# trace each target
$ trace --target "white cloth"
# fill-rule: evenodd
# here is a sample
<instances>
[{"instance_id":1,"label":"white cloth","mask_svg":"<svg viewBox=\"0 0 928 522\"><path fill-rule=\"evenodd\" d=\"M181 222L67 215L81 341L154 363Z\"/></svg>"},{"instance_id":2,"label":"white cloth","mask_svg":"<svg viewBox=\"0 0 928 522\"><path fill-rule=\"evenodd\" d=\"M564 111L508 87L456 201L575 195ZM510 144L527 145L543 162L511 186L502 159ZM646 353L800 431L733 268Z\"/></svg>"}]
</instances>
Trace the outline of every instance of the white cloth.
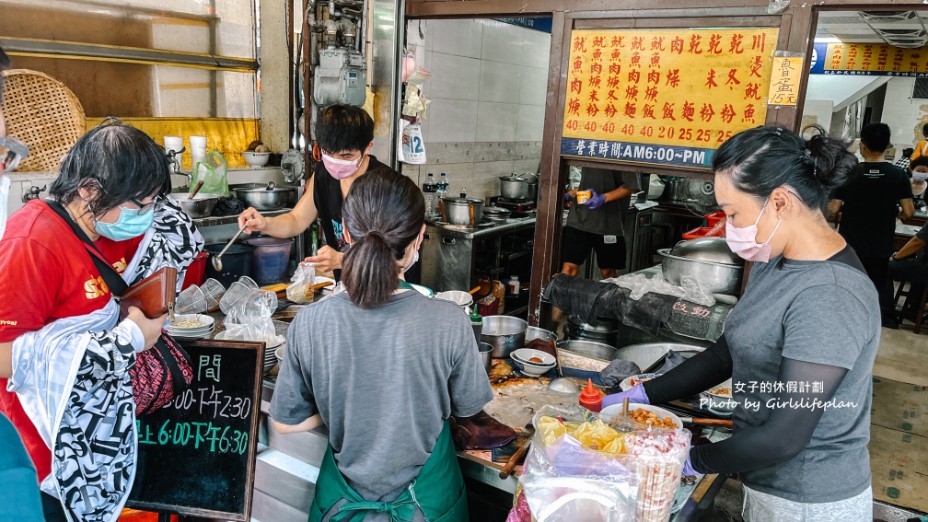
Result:
<instances>
[{"instance_id":1,"label":"white cloth","mask_svg":"<svg viewBox=\"0 0 928 522\"><path fill-rule=\"evenodd\" d=\"M13 373L8 382L8 390L17 393L23 408L53 452L52 473L42 481L41 490L61 499L69 520L117 521L133 483L137 446L135 410L128 370L134 362L136 350L144 349L144 338L134 322L124 321L116 326L120 307L112 300L104 308L87 315L60 319L36 331L21 335L13 343ZM120 451L105 451L116 447Z\"/></svg>"}]
</instances>

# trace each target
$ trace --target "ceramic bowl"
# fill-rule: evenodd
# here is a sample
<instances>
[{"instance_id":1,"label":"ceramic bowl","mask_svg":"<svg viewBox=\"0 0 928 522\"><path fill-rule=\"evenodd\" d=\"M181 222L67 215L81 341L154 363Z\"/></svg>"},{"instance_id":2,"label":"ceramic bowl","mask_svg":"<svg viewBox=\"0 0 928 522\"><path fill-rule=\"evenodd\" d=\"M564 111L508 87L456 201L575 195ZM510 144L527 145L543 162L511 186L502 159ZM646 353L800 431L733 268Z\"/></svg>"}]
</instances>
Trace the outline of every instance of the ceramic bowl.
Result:
<instances>
[{"instance_id":1,"label":"ceramic bowl","mask_svg":"<svg viewBox=\"0 0 928 522\"><path fill-rule=\"evenodd\" d=\"M243 153L246 163L253 168L262 167L268 163L270 156L270 152L261 152L245 151Z\"/></svg>"},{"instance_id":2,"label":"ceramic bowl","mask_svg":"<svg viewBox=\"0 0 928 522\"><path fill-rule=\"evenodd\" d=\"M739 404L732 396L732 380L729 379L724 382L705 391L700 393L700 407L705 408L716 415L725 416L731 415Z\"/></svg>"},{"instance_id":3,"label":"ceramic bowl","mask_svg":"<svg viewBox=\"0 0 928 522\"><path fill-rule=\"evenodd\" d=\"M526 348L514 350L510 356L517 368L525 375L535 377L542 375L555 367L556 363L555 359L551 354L538 350ZM532 361L533 358L542 362Z\"/></svg>"}]
</instances>

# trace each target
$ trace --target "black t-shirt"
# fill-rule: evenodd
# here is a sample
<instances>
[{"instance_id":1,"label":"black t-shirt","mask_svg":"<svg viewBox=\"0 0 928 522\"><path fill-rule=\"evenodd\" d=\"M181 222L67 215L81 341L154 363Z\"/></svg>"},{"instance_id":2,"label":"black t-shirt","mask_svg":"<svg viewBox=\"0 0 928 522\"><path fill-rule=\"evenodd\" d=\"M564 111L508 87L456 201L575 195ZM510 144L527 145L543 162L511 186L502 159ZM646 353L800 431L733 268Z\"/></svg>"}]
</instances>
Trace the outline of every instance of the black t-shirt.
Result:
<instances>
[{"instance_id":1,"label":"black t-shirt","mask_svg":"<svg viewBox=\"0 0 928 522\"><path fill-rule=\"evenodd\" d=\"M832 197L844 201L839 231L861 258L887 257L892 254L895 231L895 220L898 213L897 206L900 200L913 198L910 182L905 171L887 162L867 162L857 165L857 175L849 183L837 189Z\"/></svg>"},{"instance_id":2,"label":"black t-shirt","mask_svg":"<svg viewBox=\"0 0 928 522\"><path fill-rule=\"evenodd\" d=\"M322 162L318 162L315 174L315 182L313 195L314 201L327 245L336 250L343 252L347 246L344 236L342 221L342 208L343 200L340 181L332 177L327 171ZM389 169L389 167L379 161L371 154L367 170L364 175L378 169Z\"/></svg>"}]
</instances>

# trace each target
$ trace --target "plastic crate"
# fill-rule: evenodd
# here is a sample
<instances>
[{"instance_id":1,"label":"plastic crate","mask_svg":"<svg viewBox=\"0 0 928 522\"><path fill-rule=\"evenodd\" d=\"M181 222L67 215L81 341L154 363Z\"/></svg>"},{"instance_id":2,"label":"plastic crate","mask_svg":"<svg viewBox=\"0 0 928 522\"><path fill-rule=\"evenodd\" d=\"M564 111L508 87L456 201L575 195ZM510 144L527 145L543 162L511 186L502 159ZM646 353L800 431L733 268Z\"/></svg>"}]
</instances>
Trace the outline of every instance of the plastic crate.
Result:
<instances>
[{"instance_id":1,"label":"plastic crate","mask_svg":"<svg viewBox=\"0 0 928 522\"><path fill-rule=\"evenodd\" d=\"M711 213L703 215L706 221L707 227L712 227L721 221L725 219L725 213L722 211L716 211Z\"/></svg>"},{"instance_id":2,"label":"plastic crate","mask_svg":"<svg viewBox=\"0 0 928 522\"><path fill-rule=\"evenodd\" d=\"M720 227L698 227L682 234L682 239L689 240L707 237L724 237L724 228Z\"/></svg>"}]
</instances>

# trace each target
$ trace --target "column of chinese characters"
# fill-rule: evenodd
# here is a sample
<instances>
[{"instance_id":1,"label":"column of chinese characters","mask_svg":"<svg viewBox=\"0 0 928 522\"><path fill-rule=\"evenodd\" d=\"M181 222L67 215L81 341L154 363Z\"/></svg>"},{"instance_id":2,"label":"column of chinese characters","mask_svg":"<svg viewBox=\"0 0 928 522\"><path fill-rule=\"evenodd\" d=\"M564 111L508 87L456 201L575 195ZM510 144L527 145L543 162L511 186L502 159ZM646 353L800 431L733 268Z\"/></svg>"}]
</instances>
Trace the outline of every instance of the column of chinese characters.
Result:
<instances>
[{"instance_id":1,"label":"column of chinese characters","mask_svg":"<svg viewBox=\"0 0 928 522\"><path fill-rule=\"evenodd\" d=\"M856 68L857 64L856 62L858 57L859 47L857 44L849 44L847 51L847 68L852 70Z\"/></svg>"},{"instance_id":2,"label":"column of chinese characters","mask_svg":"<svg viewBox=\"0 0 928 522\"><path fill-rule=\"evenodd\" d=\"M831 62L833 70L840 70L843 62L844 50L843 46L838 45L833 48L832 57L832 62Z\"/></svg>"}]
</instances>

